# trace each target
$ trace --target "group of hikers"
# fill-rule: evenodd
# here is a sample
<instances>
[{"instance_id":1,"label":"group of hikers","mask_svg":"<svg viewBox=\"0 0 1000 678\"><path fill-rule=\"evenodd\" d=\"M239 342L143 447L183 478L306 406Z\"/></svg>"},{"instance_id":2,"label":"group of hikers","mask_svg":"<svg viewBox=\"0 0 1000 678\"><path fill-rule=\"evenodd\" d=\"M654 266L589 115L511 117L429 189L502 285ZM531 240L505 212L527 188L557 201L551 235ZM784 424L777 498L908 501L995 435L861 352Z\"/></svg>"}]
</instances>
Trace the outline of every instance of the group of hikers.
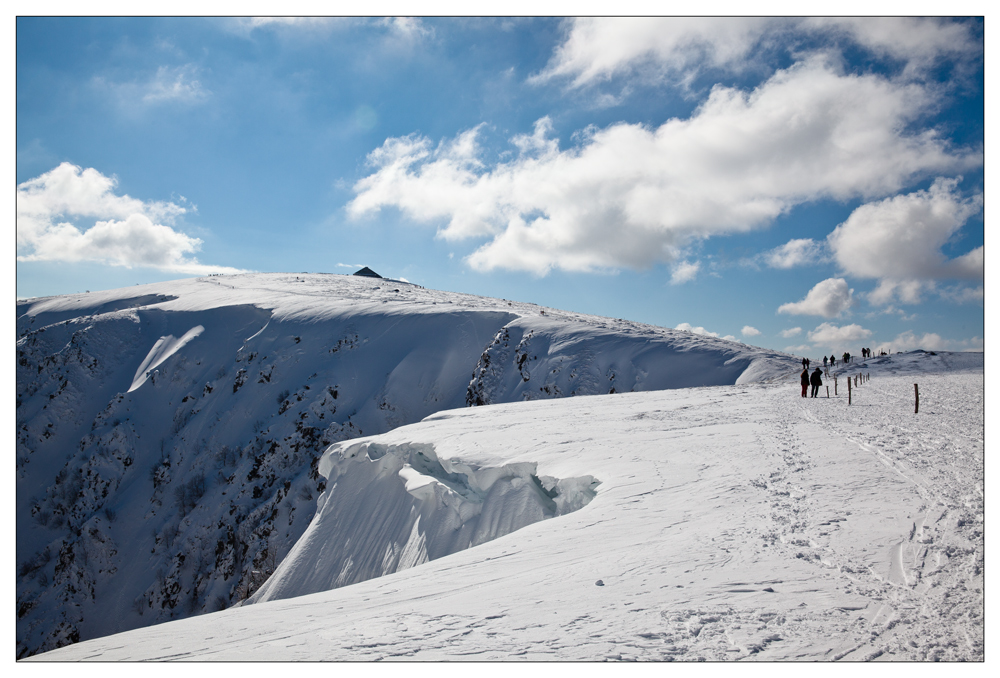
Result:
<instances>
[{"instance_id":1,"label":"group of hikers","mask_svg":"<svg viewBox=\"0 0 1000 678\"><path fill-rule=\"evenodd\" d=\"M812 387L811 392L811 397L817 397L819 388L822 384L822 374L828 367L832 368L836 366L837 360L836 356L832 355L828 359L825 355L822 359L823 363L823 368L818 367L810 374L810 361L807 357L802 359L803 370L800 376L800 381L802 388L801 396L806 397L810 386ZM852 363L854 357L850 353L845 351L840 358L844 364ZM869 348L861 348L862 358L869 358L876 354ZM882 356L888 355L883 348L877 355Z\"/></svg>"},{"instance_id":2,"label":"group of hikers","mask_svg":"<svg viewBox=\"0 0 1000 678\"><path fill-rule=\"evenodd\" d=\"M810 361L806 358L802 358L803 369L800 380L802 388L801 397L807 397L807 391L810 385L812 386L811 397L817 397L819 388L822 384L822 371L820 367L815 368L815 371L810 375L809 369ZM834 356L830 356L831 366L835 361ZM827 359L824 355L823 362L825 368L827 363Z\"/></svg>"},{"instance_id":3,"label":"group of hikers","mask_svg":"<svg viewBox=\"0 0 1000 678\"><path fill-rule=\"evenodd\" d=\"M800 376L800 381L802 388L801 396L806 397L810 386L812 387L810 397L817 397L819 388L822 384L822 372L826 370L828 366L831 368L835 366L837 361L836 356L832 355L828 358L823 355L823 368L818 367L810 374L809 370L811 361L807 358L802 359L803 370ZM845 351L841 357L843 363L845 364L853 362L853 357L850 353ZM871 349L867 348L862 348L862 356L866 358L871 357L872 353ZM881 355L886 354L882 351Z\"/></svg>"}]
</instances>

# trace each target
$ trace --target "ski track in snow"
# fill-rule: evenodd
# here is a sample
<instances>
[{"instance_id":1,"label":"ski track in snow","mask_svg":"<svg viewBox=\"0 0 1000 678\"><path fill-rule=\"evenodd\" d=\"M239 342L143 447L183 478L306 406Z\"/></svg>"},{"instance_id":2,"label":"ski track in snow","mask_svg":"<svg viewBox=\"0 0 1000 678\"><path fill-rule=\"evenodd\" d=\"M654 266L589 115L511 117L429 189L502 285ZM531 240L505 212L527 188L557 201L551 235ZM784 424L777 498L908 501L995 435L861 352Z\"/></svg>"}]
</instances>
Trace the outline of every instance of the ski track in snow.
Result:
<instances>
[{"instance_id":1,"label":"ski track in snow","mask_svg":"<svg viewBox=\"0 0 1000 678\"><path fill-rule=\"evenodd\" d=\"M845 396L801 400L796 384L717 387L503 405L444 413L372 439L383 443L434 442L440 456L478 463L537 461L540 474L568 477L590 473L603 481L593 501L574 513L534 524L483 545L394 574L331 591L255 605L80 643L35 657L44 660L513 660L983 660L983 595L983 375L980 369L955 373L877 374L854 390L850 407ZM921 382L921 413L913 415L913 382Z\"/></svg>"}]
</instances>

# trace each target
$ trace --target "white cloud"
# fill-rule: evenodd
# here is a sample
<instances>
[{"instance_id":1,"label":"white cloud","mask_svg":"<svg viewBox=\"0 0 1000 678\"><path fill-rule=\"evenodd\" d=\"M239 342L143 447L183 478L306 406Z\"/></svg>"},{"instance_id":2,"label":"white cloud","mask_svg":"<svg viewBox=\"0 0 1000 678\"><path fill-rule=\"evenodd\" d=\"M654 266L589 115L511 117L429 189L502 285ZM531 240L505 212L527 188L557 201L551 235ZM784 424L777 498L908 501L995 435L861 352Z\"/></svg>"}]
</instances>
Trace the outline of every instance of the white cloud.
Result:
<instances>
[{"instance_id":1,"label":"white cloud","mask_svg":"<svg viewBox=\"0 0 1000 678\"><path fill-rule=\"evenodd\" d=\"M244 35L248 35L255 30L260 29L293 28L300 29L305 28L310 29L327 28L339 25L347 25L353 20L348 17L243 17L232 19L226 24L237 33Z\"/></svg>"},{"instance_id":2,"label":"white cloud","mask_svg":"<svg viewBox=\"0 0 1000 678\"><path fill-rule=\"evenodd\" d=\"M911 331L906 331L897 336L890 344L892 350L898 352L919 349L931 351L944 350L948 350L949 342L943 339L937 333L925 333L922 337L918 337Z\"/></svg>"},{"instance_id":3,"label":"white cloud","mask_svg":"<svg viewBox=\"0 0 1000 678\"><path fill-rule=\"evenodd\" d=\"M844 347L849 344L867 339L871 336L872 332L856 324L839 327L825 321L808 334L809 341L819 347L828 347L836 349L840 347Z\"/></svg>"},{"instance_id":4,"label":"white cloud","mask_svg":"<svg viewBox=\"0 0 1000 678\"><path fill-rule=\"evenodd\" d=\"M174 68L164 66L159 67L156 74L146 85L142 100L147 103L156 103L168 101L178 101L191 103L201 101L209 96L210 92L203 87L197 78L197 70L192 64Z\"/></svg>"},{"instance_id":5,"label":"white cloud","mask_svg":"<svg viewBox=\"0 0 1000 678\"><path fill-rule=\"evenodd\" d=\"M977 302L982 303L984 300L984 287L981 286L973 288L960 286L943 288L938 291L942 298L958 303L966 303Z\"/></svg>"},{"instance_id":6,"label":"white cloud","mask_svg":"<svg viewBox=\"0 0 1000 678\"><path fill-rule=\"evenodd\" d=\"M718 85L689 119L672 119L655 129L624 122L582 135L577 145L560 151L548 117L537 121L533 134L513 138L519 152L511 161L487 163L478 142L479 126L439 145L419 135L391 138L368 156L375 172L354 184L356 196L347 207L352 218L394 206L416 221L439 223L438 236L448 239L492 238L467 259L473 268L526 270L543 275L553 268L587 271L620 267L640 268L677 259L684 246L693 240L765 226L797 204L826 197L843 199L891 194L919 175L981 164L981 152L955 150L935 134L904 132L908 124L937 103L937 96L918 86L899 85L875 75L843 75L822 59L811 59L779 72L751 93Z\"/></svg>"},{"instance_id":7,"label":"white cloud","mask_svg":"<svg viewBox=\"0 0 1000 678\"><path fill-rule=\"evenodd\" d=\"M622 73L645 67L663 75L703 64L713 66L729 66L742 60L773 20L753 18L730 18L682 17L662 18L640 17L618 17L614 18L578 18L569 20L565 41L559 45L546 68L531 80L541 82L560 77L571 77L573 86L578 87Z\"/></svg>"},{"instance_id":8,"label":"white cloud","mask_svg":"<svg viewBox=\"0 0 1000 678\"><path fill-rule=\"evenodd\" d=\"M878 18L866 17L831 17L808 19L803 22L804 29L836 34L840 31L854 42L876 54L887 56L906 62L905 75L916 76L943 58L958 59L978 55L982 49L981 43L972 35L969 23L937 18L891 17Z\"/></svg>"},{"instance_id":9,"label":"white cloud","mask_svg":"<svg viewBox=\"0 0 1000 678\"><path fill-rule=\"evenodd\" d=\"M747 325L742 328L741 333L744 336L752 337L753 336L758 336L762 333L759 330L751 326Z\"/></svg>"},{"instance_id":10,"label":"white cloud","mask_svg":"<svg viewBox=\"0 0 1000 678\"><path fill-rule=\"evenodd\" d=\"M156 73L144 81L122 82L112 82L100 77L94 79L93 84L101 89L108 90L121 106L128 107L139 105L154 105L166 103L196 104L205 101L212 94L201 83L198 77L198 68L190 63L179 67L162 66L158 68Z\"/></svg>"},{"instance_id":11,"label":"white cloud","mask_svg":"<svg viewBox=\"0 0 1000 678\"><path fill-rule=\"evenodd\" d=\"M191 256L203 243L160 222L172 223L175 218L186 213L189 209L170 202L146 202L114 193L116 178L105 176L93 168L83 169L68 163L63 163L51 171L17 186L16 201L17 261L57 261L70 262L95 261L125 267L145 266L192 275L241 272L235 268L203 265ZM82 231L72 223L61 219L95 219L91 227Z\"/></svg>"},{"instance_id":12,"label":"white cloud","mask_svg":"<svg viewBox=\"0 0 1000 678\"><path fill-rule=\"evenodd\" d=\"M778 308L778 312L799 315L816 315L829 318L835 317L847 310L853 305L853 290L848 288L846 280L842 278L832 278L819 282L809 291L804 299L798 302L784 304Z\"/></svg>"},{"instance_id":13,"label":"white cloud","mask_svg":"<svg viewBox=\"0 0 1000 678\"><path fill-rule=\"evenodd\" d=\"M890 342L882 342L882 346L889 348L894 352L908 351L920 349L928 351L984 351L984 344L983 339L977 336L967 340L959 340L945 339L935 333L928 333L918 336L910 330L900 334Z\"/></svg>"},{"instance_id":14,"label":"white cloud","mask_svg":"<svg viewBox=\"0 0 1000 678\"><path fill-rule=\"evenodd\" d=\"M700 268L700 262L679 262L673 268L670 283L674 285L685 283L695 278Z\"/></svg>"},{"instance_id":15,"label":"white cloud","mask_svg":"<svg viewBox=\"0 0 1000 678\"><path fill-rule=\"evenodd\" d=\"M810 239L794 239L764 254L764 259L771 268L786 269L813 264L822 260L823 250L822 244Z\"/></svg>"},{"instance_id":16,"label":"white cloud","mask_svg":"<svg viewBox=\"0 0 1000 678\"><path fill-rule=\"evenodd\" d=\"M772 49L779 40L790 45L794 54L803 40L819 41L818 49L831 49L846 40L880 57L887 57L904 63L903 75L907 77L917 76L943 58L962 60L980 55L983 47L966 22L931 18L886 17L789 19L742 17L673 17L667 18L621 17L617 18L578 18L567 21L564 39L543 71L531 79L536 82L544 82L557 78L568 78L572 87L587 86L623 74L648 78L677 77L685 82L704 68L720 68L739 71L755 61L757 48Z\"/></svg>"},{"instance_id":17,"label":"white cloud","mask_svg":"<svg viewBox=\"0 0 1000 678\"><path fill-rule=\"evenodd\" d=\"M956 179L937 178L928 190L895 196L860 206L828 236L829 246L837 262L844 271L854 276L880 279L879 285L869 296L871 303L886 304L897 298L905 303L918 303L922 291L934 288L933 280L950 278L981 280L984 272L984 249L980 247L950 261L940 250L970 218L981 211L983 195L964 198L958 193Z\"/></svg>"},{"instance_id":18,"label":"white cloud","mask_svg":"<svg viewBox=\"0 0 1000 678\"><path fill-rule=\"evenodd\" d=\"M889 304L896 300L905 304L918 304L922 299L923 292L932 291L936 288L936 283L931 280L905 280L899 281L884 279L879 282L876 288L865 295L870 303L879 306Z\"/></svg>"},{"instance_id":19,"label":"white cloud","mask_svg":"<svg viewBox=\"0 0 1000 678\"><path fill-rule=\"evenodd\" d=\"M678 324L675 329L690 332L698 335L714 337L719 337L719 334L715 332L711 332L702 327L693 327L687 322Z\"/></svg>"},{"instance_id":20,"label":"white cloud","mask_svg":"<svg viewBox=\"0 0 1000 678\"><path fill-rule=\"evenodd\" d=\"M388 27L392 33L407 40L416 40L433 37L434 33L433 29L422 22L419 18L409 17L394 17L381 20L381 24Z\"/></svg>"},{"instance_id":21,"label":"white cloud","mask_svg":"<svg viewBox=\"0 0 1000 678\"><path fill-rule=\"evenodd\" d=\"M324 38L333 31L374 27L386 38L378 48L382 49L414 44L434 36L434 29L417 17L387 17L371 18L359 16L326 17L248 17L231 19L226 24L231 31L245 37L251 37L254 32L263 30L276 31L290 39L313 38Z\"/></svg>"},{"instance_id":22,"label":"white cloud","mask_svg":"<svg viewBox=\"0 0 1000 678\"><path fill-rule=\"evenodd\" d=\"M802 327L796 327L784 330L779 334L784 338L790 338L799 335L802 331Z\"/></svg>"}]
</instances>

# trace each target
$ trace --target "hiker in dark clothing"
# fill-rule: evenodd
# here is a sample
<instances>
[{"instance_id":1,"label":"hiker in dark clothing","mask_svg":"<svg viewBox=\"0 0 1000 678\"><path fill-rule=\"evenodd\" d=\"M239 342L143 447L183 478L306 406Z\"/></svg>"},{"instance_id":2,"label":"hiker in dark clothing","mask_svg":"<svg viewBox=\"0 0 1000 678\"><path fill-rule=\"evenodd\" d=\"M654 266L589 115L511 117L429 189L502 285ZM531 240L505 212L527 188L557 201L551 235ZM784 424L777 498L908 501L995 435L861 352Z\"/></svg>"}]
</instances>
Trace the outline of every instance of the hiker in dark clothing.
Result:
<instances>
[{"instance_id":1,"label":"hiker in dark clothing","mask_svg":"<svg viewBox=\"0 0 1000 678\"><path fill-rule=\"evenodd\" d=\"M835 366L836 362L835 356L833 355L831 355L830 360L830 366L833 367Z\"/></svg>"},{"instance_id":2,"label":"hiker in dark clothing","mask_svg":"<svg viewBox=\"0 0 1000 678\"><path fill-rule=\"evenodd\" d=\"M820 367L819 369L818 366L811 376L810 381L812 386L811 397L815 398L817 396L819 388L822 384L821 373Z\"/></svg>"},{"instance_id":3,"label":"hiker in dark clothing","mask_svg":"<svg viewBox=\"0 0 1000 678\"><path fill-rule=\"evenodd\" d=\"M823 360L823 364L824 368L826 368L828 364L828 359L824 354Z\"/></svg>"},{"instance_id":4,"label":"hiker in dark clothing","mask_svg":"<svg viewBox=\"0 0 1000 678\"><path fill-rule=\"evenodd\" d=\"M807 397L807 390L810 383L810 378L809 374L808 369L804 369L800 376L800 382L802 387L802 391L801 393L802 397Z\"/></svg>"}]
</instances>

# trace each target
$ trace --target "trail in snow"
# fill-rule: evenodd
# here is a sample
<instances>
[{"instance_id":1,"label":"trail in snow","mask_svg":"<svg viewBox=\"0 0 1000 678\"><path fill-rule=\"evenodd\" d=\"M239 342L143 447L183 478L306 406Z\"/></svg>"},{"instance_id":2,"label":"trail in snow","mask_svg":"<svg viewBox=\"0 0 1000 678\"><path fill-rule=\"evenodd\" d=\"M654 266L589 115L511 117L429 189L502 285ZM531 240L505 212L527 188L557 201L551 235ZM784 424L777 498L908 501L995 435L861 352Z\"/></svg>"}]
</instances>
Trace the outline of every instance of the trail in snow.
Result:
<instances>
[{"instance_id":1,"label":"trail in snow","mask_svg":"<svg viewBox=\"0 0 1000 678\"><path fill-rule=\"evenodd\" d=\"M369 440L385 447L432 444L438 458L483 467L533 462L539 475L565 478L592 475L602 481L593 500L575 512L532 524L481 545L392 574L331 591L259 604L86 642L42 655L38 659L476 660L983 660L983 379L981 367L960 372L919 374L922 413L914 416L908 395L920 364L900 376L878 374L847 397L800 399L797 384L736 386L599 396L449 411Z\"/></svg>"}]
</instances>

